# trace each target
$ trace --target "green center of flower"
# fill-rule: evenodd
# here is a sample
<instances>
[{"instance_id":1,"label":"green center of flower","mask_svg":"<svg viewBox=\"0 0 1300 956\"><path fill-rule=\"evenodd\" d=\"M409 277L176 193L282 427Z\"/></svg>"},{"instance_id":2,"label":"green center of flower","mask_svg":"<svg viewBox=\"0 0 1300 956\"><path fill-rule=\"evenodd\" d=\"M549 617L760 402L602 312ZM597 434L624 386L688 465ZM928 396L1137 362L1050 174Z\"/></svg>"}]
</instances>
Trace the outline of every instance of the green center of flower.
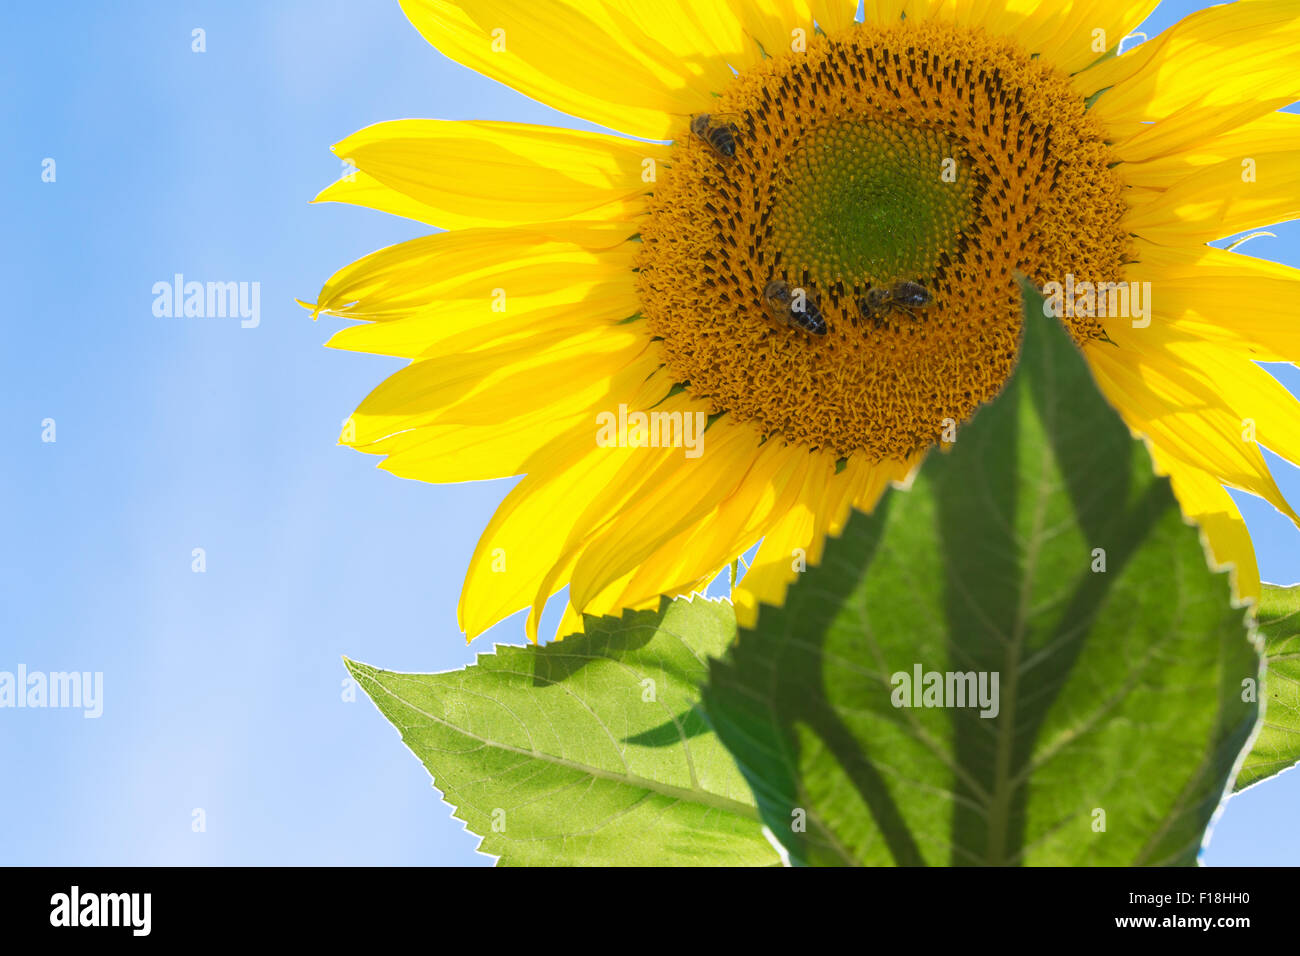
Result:
<instances>
[{"instance_id":1,"label":"green center of flower","mask_svg":"<svg viewBox=\"0 0 1300 956\"><path fill-rule=\"evenodd\" d=\"M930 275L944 254L953 252L972 217L972 180L969 163L941 132L892 121L840 121L816 128L804 136L785 169L788 181L778 189L771 217L773 244L783 252L782 265L794 274L806 273L811 280L826 287L838 281L849 287L880 285L901 279L916 279Z\"/></svg>"}]
</instances>

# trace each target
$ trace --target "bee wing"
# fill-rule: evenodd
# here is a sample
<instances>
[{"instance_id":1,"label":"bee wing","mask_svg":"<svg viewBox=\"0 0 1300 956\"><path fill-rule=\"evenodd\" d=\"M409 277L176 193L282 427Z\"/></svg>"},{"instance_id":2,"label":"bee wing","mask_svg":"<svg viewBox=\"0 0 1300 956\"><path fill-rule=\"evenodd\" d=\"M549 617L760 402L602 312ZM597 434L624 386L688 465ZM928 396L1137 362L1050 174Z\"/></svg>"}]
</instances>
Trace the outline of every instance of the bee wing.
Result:
<instances>
[{"instance_id":1,"label":"bee wing","mask_svg":"<svg viewBox=\"0 0 1300 956\"><path fill-rule=\"evenodd\" d=\"M718 112L709 114L712 126L730 125L737 130L741 129L748 121L746 115L740 112Z\"/></svg>"},{"instance_id":2,"label":"bee wing","mask_svg":"<svg viewBox=\"0 0 1300 956\"><path fill-rule=\"evenodd\" d=\"M714 126L726 120L737 121L745 121L745 114L742 112L716 112L708 110L701 110L693 113L670 112L666 115L689 119L693 119L700 116L709 116Z\"/></svg>"}]
</instances>

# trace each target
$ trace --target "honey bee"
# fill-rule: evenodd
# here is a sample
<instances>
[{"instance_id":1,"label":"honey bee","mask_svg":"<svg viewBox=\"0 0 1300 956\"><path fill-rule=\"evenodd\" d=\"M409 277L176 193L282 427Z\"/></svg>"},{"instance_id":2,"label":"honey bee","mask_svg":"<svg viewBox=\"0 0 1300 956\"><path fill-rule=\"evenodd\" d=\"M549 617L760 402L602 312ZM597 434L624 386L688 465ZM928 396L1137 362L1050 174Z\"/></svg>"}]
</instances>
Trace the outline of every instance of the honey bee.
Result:
<instances>
[{"instance_id":1,"label":"honey bee","mask_svg":"<svg viewBox=\"0 0 1300 956\"><path fill-rule=\"evenodd\" d=\"M764 291L764 299L768 312L775 318L786 322L814 335L823 336L827 334L828 328L818 304L816 295L811 289L793 288L783 279L773 279L767 285Z\"/></svg>"},{"instance_id":2,"label":"honey bee","mask_svg":"<svg viewBox=\"0 0 1300 956\"><path fill-rule=\"evenodd\" d=\"M725 161L734 159L737 146L736 138L740 131L736 123L727 120L723 122L714 122L720 118L703 112L692 116L690 124L690 131L709 146L718 157Z\"/></svg>"},{"instance_id":3,"label":"honey bee","mask_svg":"<svg viewBox=\"0 0 1300 956\"><path fill-rule=\"evenodd\" d=\"M933 302L933 296L922 284L908 280L894 282L890 287L871 288L857 303L860 312L864 318L870 319L878 325L882 324L885 317L894 310L902 311L916 319L916 313L912 310L928 308Z\"/></svg>"}]
</instances>

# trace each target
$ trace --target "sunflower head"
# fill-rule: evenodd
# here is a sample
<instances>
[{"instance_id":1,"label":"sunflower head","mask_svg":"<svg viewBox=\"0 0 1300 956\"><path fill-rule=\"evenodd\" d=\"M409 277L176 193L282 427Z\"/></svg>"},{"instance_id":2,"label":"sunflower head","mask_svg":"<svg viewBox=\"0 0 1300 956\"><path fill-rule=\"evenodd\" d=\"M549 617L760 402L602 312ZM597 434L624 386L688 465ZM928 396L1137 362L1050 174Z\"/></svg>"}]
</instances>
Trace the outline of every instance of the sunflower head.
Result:
<instances>
[{"instance_id":1,"label":"sunflower head","mask_svg":"<svg viewBox=\"0 0 1300 956\"><path fill-rule=\"evenodd\" d=\"M859 451L876 460L903 460L939 441L946 422L963 422L1004 385L1015 362L1022 318L1016 273L1042 281L1070 274L1117 282L1131 253L1123 191L1102 131L1066 75L981 30L904 21L890 26L855 24L837 34L815 36L801 54L769 59L734 80L702 125L698 116L675 144L671 165L649 200L637 281L647 323L676 378L717 412L755 423L764 436L848 457ZM827 327L825 337L810 337L771 313L765 289L775 281L802 290ZM1087 316L1071 319L1071 330L1081 344L1101 335L1101 325ZM726 154L712 141L725 131Z\"/></svg>"},{"instance_id":2,"label":"sunflower head","mask_svg":"<svg viewBox=\"0 0 1300 956\"><path fill-rule=\"evenodd\" d=\"M673 4L402 0L410 20L444 53L546 103L631 137L505 123L408 121L371 126L336 147L356 168L319 198L361 203L451 230L379 251L331 277L314 307L364 323L338 332L332 345L405 357L412 363L376 389L350 419L344 443L380 455L394 474L438 482L522 476L486 529L470 564L459 612L471 637L517 609L531 607L530 634L550 596L569 586L563 633L582 628L581 613L610 614L701 589L738 555L762 543L735 596L742 623L774 601L856 507L866 509L1003 387L1016 360L1022 321L1018 281L1149 284L1144 323L1086 306L1061 313L1102 389L1170 478L1186 514L1203 525L1218 562L1234 566L1239 594L1259 591L1249 539L1225 484L1261 496L1298 521L1270 475L1259 446L1300 461L1294 401L1256 362L1295 360L1300 343L1290 306L1299 287L1295 270L1208 246L1211 241L1300 215L1300 123L1279 109L1300 97L1291 51L1300 43L1300 10L1293 0L1250 0L1204 10L1128 53L1116 46L1155 7L1155 0L1084 0L1071 4L949 0L879 0L856 22L857 0ZM632 442L627 424L654 415L678 426ZM682 424L699 421L698 454L684 454ZM600 421L620 421L618 442L601 441Z\"/></svg>"}]
</instances>

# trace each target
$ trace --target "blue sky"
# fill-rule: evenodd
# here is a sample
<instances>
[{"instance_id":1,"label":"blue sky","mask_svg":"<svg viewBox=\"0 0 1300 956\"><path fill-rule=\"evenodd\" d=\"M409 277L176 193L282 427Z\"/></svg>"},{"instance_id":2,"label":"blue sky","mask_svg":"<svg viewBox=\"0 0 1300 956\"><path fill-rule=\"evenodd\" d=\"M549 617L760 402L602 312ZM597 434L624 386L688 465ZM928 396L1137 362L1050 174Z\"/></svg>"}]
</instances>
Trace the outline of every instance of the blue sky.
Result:
<instances>
[{"instance_id":1,"label":"blue sky","mask_svg":"<svg viewBox=\"0 0 1300 956\"><path fill-rule=\"evenodd\" d=\"M459 588L473 545L510 481L433 487L376 472L373 459L334 445L342 420L399 361L322 349L337 320L312 321L293 299L311 299L331 272L365 253L428 231L417 224L352 207L307 202L342 171L328 145L375 121L408 117L517 120L586 127L451 63L427 46L392 2L240 2L5 5L0 33L1 119L10 147L0 152L3 282L11 298L0 360L3 522L0 544L0 667L104 672L105 715L96 721L62 710L0 712L0 864L486 864L394 733L365 700L343 701L341 654L397 670L430 671L462 666L493 642L523 639L518 616L467 648L454 623ZM1206 863L1300 863L1300 774L1292 773L1231 800L1217 827ZM180 272L190 279L261 283L261 323L154 316L152 286ZM1242 499L1268 581L1300 580L1300 534L1266 504ZM1252 244L1251 253L1300 265L1300 232L1292 225ZM1282 489L1300 501L1300 472L1271 458ZM1150 21L1157 30L1199 4L1171 3ZM206 30L206 53L191 52L192 29ZM1275 370L1292 391L1300 391L1300 372ZM41 182L43 159L55 159L56 182ZM43 420L54 419L57 441L41 442ZM205 550L206 572L191 571L193 549ZM195 808L205 811L206 832L191 829Z\"/></svg>"}]
</instances>

